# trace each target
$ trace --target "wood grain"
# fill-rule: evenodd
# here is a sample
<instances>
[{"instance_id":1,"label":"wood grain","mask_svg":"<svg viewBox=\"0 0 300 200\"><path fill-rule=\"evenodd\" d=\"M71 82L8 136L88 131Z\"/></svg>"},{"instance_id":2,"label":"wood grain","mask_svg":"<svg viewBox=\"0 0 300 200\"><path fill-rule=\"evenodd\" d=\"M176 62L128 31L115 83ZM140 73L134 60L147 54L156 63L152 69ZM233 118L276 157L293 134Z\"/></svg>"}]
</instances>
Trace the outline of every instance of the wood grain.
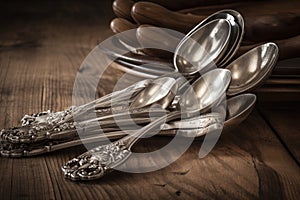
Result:
<instances>
[{"instance_id":1,"label":"wood grain","mask_svg":"<svg viewBox=\"0 0 300 200\"><path fill-rule=\"evenodd\" d=\"M174 163L158 171L141 174L133 174L121 172L116 172L104 179L90 182L72 182L65 179L60 169L61 165L70 159L86 151L84 147L80 146L26 159L18 159L0 158L0 199L173 199L177 198L190 199L299 199L300 175L299 167L289 152L295 145L299 146L299 137L295 136L293 145L287 142L283 146L282 142L273 131L274 127L269 126L273 121L267 123L256 110L247 120L233 131L222 135L212 152L202 160L198 158L199 149L202 143L201 139L193 142L190 148ZM88 4L77 1L62 0L48 5L45 12L40 11L45 5L37 3L34 7L21 2L13 9L9 9L11 5L4 4L5 11L1 12L0 25L4 27L0 33L0 113L0 128L9 127L19 124L18 120L26 113L32 113L47 109L60 110L71 105L73 84L80 65L89 52L101 41L113 33L109 31L109 21L112 15L106 11L112 5L99 1L92 1ZM170 142L171 138L165 137L153 137L142 141L135 146L134 151L139 152L148 152L159 148ZM98 97L113 90L113 85L123 74L117 70L109 69L103 77L99 86ZM296 118L287 111L283 116L279 111L276 116L276 122L285 116L287 121L291 117ZM19 10L26 14L26 23L23 16L16 16L14 12ZM285 135L287 130L280 125L281 129L275 129ZM134 79L129 76L125 79L130 83ZM137 165L145 160L137 160Z\"/></svg>"},{"instance_id":2,"label":"wood grain","mask_svg":"<svg viewBox=\"0 0 300 200\"><path fill-rule=\"evenodd\" d=\"M294 158L299 165L300 163L300 146L297 144L299 139L300 130L300 126L298 118L299 112L299 107L287 108L282 108L278 107L280 108L274 109L275 108L261 109L260 111L266 120L270 125L272 128L276 133L282 142L287 148Z\"/></svg>"}]
</instances>

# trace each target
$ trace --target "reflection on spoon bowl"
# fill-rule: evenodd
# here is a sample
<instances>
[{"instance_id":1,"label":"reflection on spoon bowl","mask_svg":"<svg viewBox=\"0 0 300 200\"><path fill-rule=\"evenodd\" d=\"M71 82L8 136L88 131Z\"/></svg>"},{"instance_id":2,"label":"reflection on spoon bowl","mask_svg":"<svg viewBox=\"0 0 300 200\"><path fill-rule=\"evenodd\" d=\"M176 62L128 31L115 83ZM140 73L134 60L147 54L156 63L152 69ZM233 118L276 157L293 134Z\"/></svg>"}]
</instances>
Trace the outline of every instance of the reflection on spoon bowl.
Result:
<instances>
[{"instance_id":1,"label":"reflection on spoon bowl","mask_svg":"<svg viewBox=\"0 0 300 200\"><path fill-rule=\"evenodd\" d=\"M226 91L230 82L231 78L231 74L229 70L223 69L218 68L210 71L201 76L201 78L197 79L192 85L192 87L189 87L184 93L179 101L178 108L179 106L182 112L192 113L198 110L204 112L208 110L220 102Z\"/></svg>"},{"instance_id":2,"label":"reflection on spoon bowl","mask_svg":"<svg viewBox=\"0 0 300 200\"><path fill-rule=\"evenodd\" d=\"M256 100L256 95L248 93L246 94L242 94L231 98L227 100L227 114L226 119L224 123L224 131L227 131L233 128L238 125L246 119L251 112L255 104Z\"/></svg>"},{"instance_id":3,"label":"reflection on spoon bowl","mask_svg":"<svg viewBox=\"0 0 300 200\"><path fill-rule=\"evenodd\" d=\"M222 10L212 14L202 21L189 32L185 37L185 38L189 37L200 28L213 21L217 19L227 19L231 26L231 35L229 43L227 47L224 52L225 52L224 56L220 59L220 61L215 63L220 67L223 67L232 57L235 54L239 47L243 37L244 33L244 22L243 18L240 13L234 10L228 9L224 10Z\"/></svg>"},{"instance_id":4,"label":"reflection on spoon bowl","mask_svg":"<svg viewBox=\"0 0 300 200\"><path fill-rule=\"evenodd\" d=\"M262 84L269 76L271 74L272 70L276 63L278 56L279 49L275 43L266 43L255 48L249 51L241 56L235 60L229 65L225 68L230 70L232 74L232 80L227 93L228 96L232 96L243 92L247 92L251 91Z\"/></svg>"},{"instance_id":5,"label":"reflection on spoon bowl","mask_svg":"<svg viewBox=\"0 0 300 200\"><path fill-rule=\"evenodd\" d=\"M231 36L231 26L228 20L224 19L217 19L219 20L214 20L199 28L195 30L190 34L184 37L177 47L174 54L174 58L173 62L175 67L178 71L183 72L183 75L187 74L191 75L191 72L195 73L200 72L204 72L209 70L213 68L222 58L226 50L230 40Z\"/></svg>"},{"instance_id":6,"label":"reflection on spoon bowl","mask_svg":"<svg viewBox=\"0 0 300 200\"><path fill-rule=\"evenodd\" d=\"M163 105L163 108L167 107L171 101L175 96L178 88L178 85L175 78L170 77L163 77L156 79L141 91L135 98L131 104L130 107L131 110L140 108L148 106L163 99L164 97L168 98L162 101L164 101ZM169 103L165 102L166 100L170 101Z\"/></svg>"}]
</instances>

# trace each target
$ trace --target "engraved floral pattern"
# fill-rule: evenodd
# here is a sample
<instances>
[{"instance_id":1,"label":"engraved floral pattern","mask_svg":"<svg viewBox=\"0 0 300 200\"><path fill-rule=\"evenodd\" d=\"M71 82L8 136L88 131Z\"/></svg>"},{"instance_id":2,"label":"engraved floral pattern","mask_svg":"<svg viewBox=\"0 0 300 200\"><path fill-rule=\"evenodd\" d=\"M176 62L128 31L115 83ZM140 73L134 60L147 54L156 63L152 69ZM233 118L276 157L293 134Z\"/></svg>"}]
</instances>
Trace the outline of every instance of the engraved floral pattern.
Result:
<instances>
[{"instance_id":1,"label":"engraved floral pattern","mask_svg":"<svg viewBox=\"0 0 300 200\"><path fill-rule=\"evenodd\" d=\"M127 148L122 142L116 142L106 145L100 146L89 151L76 158L73 159L67 162L62 168L65 176L73 180L88 180L97 179L105 175L109 171L116 165L122 163L129 156L131 152Z\"/></svg>"}]
</instances>

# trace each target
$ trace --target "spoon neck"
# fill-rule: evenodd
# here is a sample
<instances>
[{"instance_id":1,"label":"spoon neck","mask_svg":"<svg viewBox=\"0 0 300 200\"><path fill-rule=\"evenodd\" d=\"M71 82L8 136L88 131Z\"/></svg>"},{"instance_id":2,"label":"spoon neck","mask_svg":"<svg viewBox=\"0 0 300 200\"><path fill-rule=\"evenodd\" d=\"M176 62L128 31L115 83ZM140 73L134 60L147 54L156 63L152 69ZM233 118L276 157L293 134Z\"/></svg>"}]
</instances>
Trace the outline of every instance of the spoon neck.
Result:
<instances>
[{"instance_id":1,"label":"spoon neck","mask_svg":"<svg viewBox=\"0 0 300 200\"><path fill-rule=\"evenodd\" d=\"M152 122L140 129L136 131L132 134L128 135L121 139L121 142L129 149L140 139L145 135L146 135L149 133L158 133L160 130L161 125L170 121L178 118L181 116L181 112L179 111L174 111L156 119Z\"/></svg>"}]
</instances>

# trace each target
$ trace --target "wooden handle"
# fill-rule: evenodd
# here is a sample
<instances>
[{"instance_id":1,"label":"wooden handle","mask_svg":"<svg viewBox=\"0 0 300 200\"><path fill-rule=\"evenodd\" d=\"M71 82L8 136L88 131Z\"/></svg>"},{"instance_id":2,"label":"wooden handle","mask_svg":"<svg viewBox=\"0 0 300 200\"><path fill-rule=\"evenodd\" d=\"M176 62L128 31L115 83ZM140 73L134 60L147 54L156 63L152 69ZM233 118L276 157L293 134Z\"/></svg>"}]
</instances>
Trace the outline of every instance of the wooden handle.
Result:
<instances>
[{"instance_id":1,"label":"wooden handle","mask_svg":"<svg viewBox=\"0 0 300 200\"><path fill-rule=\"evenodd\" d=\"M176 12L171 11L157 4L152 3L148 2L137 2L139 3L135 3L133 7L132 6L131 14L135 21L140 24L148 24L156 26L168 28L176 30L182 32L186 33L197 24L204 19L204 17L192 15L188 15Z\"/></svg>"},{"instance_id":2,"label":"wooden handle","mask_svg":"<svg viewBox=\"0 0 300 200\"><path fill-rule=\"evenodd\" d=\"M240 8L236 10L238 11L241 9L241 13L245 20L245 31L244 40L249 41L256 42L266 42L266 41L283 39L295 36L300 33L300 13L295 11L291 12L277 12L270 14L264 14L256 15L253 12L250 16L247 12ZM206 18L206 16L202 16L190 14L185 14L177 12L171 11L157 4L146 2L139 2L133 5L131 14L134 19L140 24L150 24L155 26L164 27L176 30L182 32L186 33L190 30L201 21Z\"/></svg>"},{"instance_id":3,"label":"wooden handle","mask_svg":"<svg viewBox=\"0 0 300 200\"><path fill-rule=\"evenodd\" d=\"M238 2L240 0L174 0L147 0L147 1L155 3L165 7L171 10L178 10L190 8L201 6L215 5L218 4L225 4L234 2Z\"/></svg>"},{"instance_id":4,"label":"wooden handle","mask_svg":"<svg viewBox=\"0 0 300 200\"><path fill-rule=\"evenodd\" d=\"M134 24L127 20L122 18L116 18L111 21L110 26L113 32L116 33L120 33L127 30L138 28L138 25Z\"/></svg>"},{"instance_id":5,"label":"wooden handle","mask_svg":"<svg viewBox=\"0 0 300 200\"><path fill-rule=\"evenodd\" d=\"M133 20L131 16L131 9L134 4L135 3L131 0L115 0L113 3L112 7L114 12L117 17L123 18L133 22Z\"/></svg>"}]
</instances>

